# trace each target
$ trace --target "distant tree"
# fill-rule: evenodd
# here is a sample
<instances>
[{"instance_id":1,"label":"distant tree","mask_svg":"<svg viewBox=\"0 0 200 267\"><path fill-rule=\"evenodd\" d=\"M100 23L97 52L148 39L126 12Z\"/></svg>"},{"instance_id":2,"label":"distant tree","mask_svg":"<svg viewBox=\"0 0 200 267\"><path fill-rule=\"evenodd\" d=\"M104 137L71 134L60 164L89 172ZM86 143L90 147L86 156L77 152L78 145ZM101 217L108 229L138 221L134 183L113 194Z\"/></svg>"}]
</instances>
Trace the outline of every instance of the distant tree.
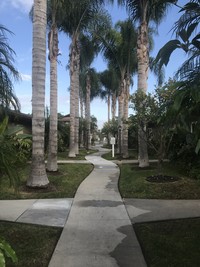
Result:
<instances>
[{"instance_id":1,"label":"distant tree","mask_svg":"<svg viewBox=\"0 0 200 267\"><path fill-rule=\"evenodd\" d=\"M112 119L114 119L116 115L116 103L119 86L119 79L116 72L115 68L110 65L109 68L99 74L100 76L100 81L102 85L102 89L100 93L100 96L101 98L106 100L108 108L108 122L109 122L111 118L110 113L112 114Z\"/></svg>"},{"instance_id":2,"label":"distant tree","mask_svg":"<svg viewBox=\"0 0 200 267\"><path fill-rule=\"evenodd\" d=\"M81 72L81 89L84 95L85 116L85 131L86 131L84 135L86 140L85 141L86 149L90 149L91 143L91 137L90 139L91 133L91 115L90 104L93 99L99 94L100 89L99 76L95 69L93 68L87 68Z\"/></svg>"},{"instance_id":3,"label":"distant tree","mask_svg":"<svg viewBox=\"0 0 200 267\"><path fill-rule=\"evenodd\" d=\"M78 130L79 116L78 112L79 100L79 83L80 61L80 47L79 38L81 33L86 33L88 29L88 25L92 22L98 18L98 14L104 1L92 0L84 0L80 1L74 0L65 0L65 4L63 10L65 18L61 23L61 28L65 33L69 35L71 39L70 52L70 60L69 64L70 74L70 142L69 157L75 157L78 152ZM96 22L92 24L96 26Z\"/></svg>"},{"instance_id":4,"label":"distant tree","mask_svg":"<svg viewBox=\"0 0 200 267\"><path fill-rule=\"evenodd\" d=\"M136 56L136 46L137 34L134 26L131 20L127 20L123 22L118 22L116 25L116 29L111 29L108 33L106 37L103 41L103 54L105 58L112 67L116 69L117 74L119 83L118 94L118 127L119 131L118 138L121 138L118 149L123 152L123 157L126 158L128 157L128 123L127 125L128 117L128 113L129 93L131 81L131 77L136 70L137 63Z\"/></svg>"},{"instance_id":5,"label":"distant tree","mask_svg":"<svg viewBox=\"0 0 200 267\"><path fill-rule=\"evenodd\" d=\"M97 133L98 129L97 122L97 118L95 116L91 116L91 127L90 125L91 131L91 137L92 135L91 141L91 145L95 145L95 140Z\"/></svg>"},{"instance_id":6,"label":"distant tree","mask_svg":"<svg viewBox=\"0 0 200 267\"><path fill-rule=\"evenodd\" d=\"M80 77L81 87L81 98L85 100L85 113L86 125L87 129L85 134L87 141L86 143L87 149L90 149L90 140L91 130L90 128L91 124L90 103L93 99L100 94L100 87L99 76L94 68L91 67L92 62L97 55L100 49L99 42L100 37L104 36L110 26L110 17L106 11L100 8L92 20L88 23L88 27L87 31L80 35L79 39L80 49L80 69L81 73Z\"/></svg>"},{"instance_id":7,"label":"distant tree","mask_svg":"<svg viewBox=\"0 0 200 267\"><path fill-rule=\"evenodd\" d=\"M117 141L118 137L117 139L118 131L118 124L117 120L114 119L108 122L104 123L103 127L101 131L101 134L106 137L108 144L110 144L110 138L111 136L116 138Z\"/></svg>"}]
</instances>

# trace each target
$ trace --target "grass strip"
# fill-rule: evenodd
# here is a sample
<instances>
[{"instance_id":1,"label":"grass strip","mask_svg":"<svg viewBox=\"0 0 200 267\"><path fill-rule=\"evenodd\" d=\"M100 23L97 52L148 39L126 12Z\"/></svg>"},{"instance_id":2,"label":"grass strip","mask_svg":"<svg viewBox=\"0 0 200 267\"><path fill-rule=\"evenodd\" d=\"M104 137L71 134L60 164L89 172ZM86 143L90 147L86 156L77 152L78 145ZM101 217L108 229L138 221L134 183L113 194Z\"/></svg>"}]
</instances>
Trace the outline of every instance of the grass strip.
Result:
<instances>
[{"instance_id":1,"label":"grass strip","mask_svg":"<svg viewBox=\"0 0 200 267\"><path fill-rule=\"evenodd\" d=\"M133 226L143 251L148 267L199 267L200 259L200 217L195 219L187 219L167 221L148 223L136 224Z\"/></svg>"},{"instance_id":2,"label":"grass strip","mask_svg":"<svg viewBox=\"0 0 200 267\"><path fill-rule=\"evenodd\" d=\"M109 152L103 155L102 154L102 158L106 159L107 160L123 160L122 156L121 155L117 153L117 149L115 147L115 154L113 158L112 155L112 151ZM134 160L132 159L136 160L138 159L137 152L136 150L129 150L129 157L125 159L128 160Z\"/></svg>"},{"instance_id":3,"label":"grass strip","mask_svg":"<svg viewBox=\"0 0 200 267\"><path fill-rule=\"evenodd\" d=\"M75 156L77 157L73 158L69 157L68 158L69 150L67 150L63 152L58 152L58 160L85 160L85 156L92 154L98 151L99 150L95 150L89 149L91 150L87 150L84 148L80 148L79 150L79 154Z\"/></svg>"},{"instance_id":4,"label":"grass strip","mask_svg":"<svg viewBox=\"0 0 200 267\"><path fill-rule=\"evenodd\" d=\"M18 263L14 263L8 258L6 258L6 267L47 267L53 253L54 249L61 234L62 228L33 225L17 223L0 222L0 236L8 242L15 251L18 258Z\"/></svg>"}]
</instances>

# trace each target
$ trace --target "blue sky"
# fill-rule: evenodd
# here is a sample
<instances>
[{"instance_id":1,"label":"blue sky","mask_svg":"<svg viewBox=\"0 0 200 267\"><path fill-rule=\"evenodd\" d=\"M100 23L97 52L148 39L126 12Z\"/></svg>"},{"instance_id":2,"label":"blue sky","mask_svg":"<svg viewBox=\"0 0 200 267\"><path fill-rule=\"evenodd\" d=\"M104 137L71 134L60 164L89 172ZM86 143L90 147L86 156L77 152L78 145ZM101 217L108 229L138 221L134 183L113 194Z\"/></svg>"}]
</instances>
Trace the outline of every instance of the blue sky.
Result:
<instances>
[{"instance_id":1,"label":"blue sky","mask_svg":"<svg viewBox=\"0 0 200 267\"><path fill-rule=\"evenodd\" d=\"M21 111L25 113L31 113L31 104L32 86L31 82L32 46L32 24L29 18L28 14L34 0L0 0L0 24L2 24L14 33L14 35L8 35L9 43L10 45L16 53L16 67L21 74L22 80L14 85L15 92L21 103ZM68 90L69 86L69 74L66 68L68 62L70 41L66 35L60 33L59 42L59 48L62 54L59 58L61 63L58 67L58 111L63 114L69 113L69 94ZM156 55L158 50L168 41L172 38L172 34L170 30L173 24L178 19L178 9L174 7L171 9L163 23L159 26L158 31L159 35L155 36L155 46L152 55ZM98 125L101 127L103 123L107 120L107 104L99 99L95 99L91 104L91 114L95 116L98 120ZM176 52L171 59L166 71L166 79L173 76L174 71L179 67L186 57L182 52ZM113 19L114 24L118 20L123 20L126 16L126 12L122 8L118 9L117 6L108 8L110 9ZM97 70L101 71L106 68L106 64L100 56L94 61L94 66ZM46 90L46 105L49 105L49 65L47 61ZM149 87L148 91L151 92L155 88L156 78L150 74L148 83ZM132 94L136 89L137 85L136 82L131 92ZM183 6L187 0L183 0L178 3Z\"/></svg>"}]
</instances>

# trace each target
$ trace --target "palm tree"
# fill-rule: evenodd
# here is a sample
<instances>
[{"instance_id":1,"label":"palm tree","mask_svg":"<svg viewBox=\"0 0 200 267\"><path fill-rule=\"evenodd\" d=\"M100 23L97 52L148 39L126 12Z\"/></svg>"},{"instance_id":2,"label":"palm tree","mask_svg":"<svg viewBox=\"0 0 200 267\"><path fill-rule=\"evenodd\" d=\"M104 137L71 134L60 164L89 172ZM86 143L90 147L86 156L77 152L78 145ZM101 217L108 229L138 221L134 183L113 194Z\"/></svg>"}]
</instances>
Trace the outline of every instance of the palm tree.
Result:
<instances>
[{"instance_id":1,"label":"palm tree","mask_svg":"<svg viewBox=\"0 0 200 267\"><path fill-rule=\"evenodd\" d=\"M138 79L137 90L142 93L146 94L147 89L148 85L147 84L149 65L149 35L148 31L150 22L154 22L157 26L159 24L166 13L168 6L176 2L175 0L168 1L158 0L118 0L118 4L125 4L130 14L130 18L134 21L138 22L137 52L138 68ZM146 136L146 125L141 121L138 132L139 154L139 167L145 167L149 165Z\"/></svg>"},{"instance_id":2,"label":"palm tree","mask_svg":"<svg viewBox=\"0 0 200 267\"><path fill-rule=\"evenodd\" d=\"M131 76L136 70L136 56L135 52L136 42L136 37L137 35L134 27L131 21L129 20L123 22L119 22L115 25L118 30L112 30L108 33L107 38L104 42L104 55L111 65L116 68L120 82L118 93L118 123L119 131L118 135L119 153L122 153L124 158L128 157L128 129L127 125L128 117L129 87L130 89Z\"/></svg>"},{"instance_id":3,"label":"palm tree","mask_svg":"<svg viewBox=\"0 0 200 267\"><path fill-rule=\"evenodd\" d=\"M110 120L110 113L111 111L112 119L115 119L116 111L116 106L117 90L119 87L119 81L115 70L112 66L108 66L111 67L100 73L100 81L103 87L103 89L100 93L100 97L103 99L107 99L106 100L108 107L108 123Z\"/></svg>"},{"instance_id":4,"label":"palm tree","mask_svg":"<svg viewBox=\"0 0 200 267\"><path fill-rule=\"evenodd\" d=\"M94 41L92 37L92 36L80 34L80 67L81 73L80 71L81 91L82 99L85 100L85 116L86 128L86 132L85 136L86 140L85 145L86 143L86 149L90 149L91 147L91 119L90 104L93 98L97 96L98 95L100 90L99 87L99 76L94 68L90 67L94 59L97 55L99 51L99 48Z\"/></svg>"},{"instance_id":5,"label":"palm tree","mask_svg":"<svg viewBox=\"0 0 200 267\"><path fill-rule=\"evenodd\" d=\"M51 6L51 25L50 30L48 36L49 60L50 60L50 113L49 134L48 153L47 166L47 170L50 171L57 171L58 167L57 162L57 126L58 122L57 113L57 57L59 52L58 47L58 29L56 19L57 14L58 16L58 9L61 8L61 1L55 0L51 0L51 2L48 2L49 6L50 9Z\"/></svg>"},{"instance_id":6,"label":"palm tree","mask_svg":"<svg viewBox=\"0 0 200 267\"><path fill-rule=\"evenodd\" d=\"M99 76L95 69L88 66L88 68L85 68L81 73L81 90L83 94L83 98L85 102L85 123L86 121L85 145L87 150L91 148L91 137L90 139L91 133L91 113L90 104L93 99L98 96L100 91L100 87Z\"/></svg>"},{"instance_id":7,"label":"palm tree","mask_svg":"<svg viewBox=\"0 0 200 267\"><path fill-rule=\"evenodd\" d=\"M88 8L89 1L83 1L79 2L70 0L66 0L65 3L64 13L65 15L65 20L61 22L61 30L68 34L72 41L70 47L70 58L69 62L70 76L70 138L69 157L76 157L76 154L78 154L78 142L77 138L78 120L79 115L77 113L79 105L77 101L79 94L79 74L80 58L79 37L81 30L85 28L88 20L87 11L90 11L89 6Z\"/></svg>"},{"instance_id":8,"label":"palm tree","mask_svg":"<svg viewBox=\"0 0 200 267\"><path fill-rule=\"evenodd\" d=\"M61 30L68 34L71 39L70 52L69 68L70 72L70 138L69 157L75 157L79 153L78 148L78 132L79 125L78 127L79 121L79 77L80 59L79 36L82 30L85 29L89 19L91 15L91 1L87 0L80 1L65 0L65 4L63 10L65 19L61 21Z\"/></svg>"},{"instance_id":9,"label":"palm tree","mask_svg":"<svg viewBox=\"0 0 200 267\"><path fill-rule=\"evenodd\" d=\"M5 108L9 108L20 109L20 104L17 98L14 93L12 80L18 80L20 76L14 65L15 61L14 59L15 53L13 49L9 46L6 35L7 33L12 34L12 32L10 31L2 25L0 25L0 106L5 109Z\"/></svg>"},{"instance_id":10,"label":"palm tree","mask_svg":"<svg viewBox=\"0 0 200 267\"><path fill-rule=\"evenodd\" d=\"M70 47L70 64L69 62L70 70L70 144L69 157L75 157L78 152L78 126L79 116L78 112L79 102L79 82L80 60L80 47L79 38L82 31L87 32L88 25L92 20L95 26L99 24L93 21L99 21L99 10L101 14L103 13L99 6L105 1L91 0L76 1L72 0L66 0L66 8L64 9L65 17L65 21L62 21L61 25L61 29L71 37L72 41Z\"/></svg>"},{"instance_id":11,"label":"palm tree","mask_svg":"<svg viewBox=\"0 0 200 267\"><path fill-rule=\"evenodd\" d=\"M48 128L49 126L48 143L48 148L47 169L49 171L57 171L58 166L57 163L57 126L58 122L57 115L57 56L59 55L58 44L58 31L57 20L62 17L62 7L64 0L47 0L47 20L50 30L48 34L48 44L49 54L48 58L50 62L50 112L49 121ZM33 7L32 7L29 14L31 20L33 23Z\"/></svg>"},{"instance_id":12,"label":"palm tree","mask_svg":"<svg viewBox=\"0 0 200 267\"><path fill-rule=\"evenodd\" d=\"M44 132L45 118L44 114L45 106L45 85L46 63L46 4L46 0L34 0L33 19L33 46L32 59L33 57L32 66L32 155L31 170L30 175L27 181L27 186L32 187L46 187L49 183L47 176L45 167L44 154Z\"/></svg>"}]
</instances>

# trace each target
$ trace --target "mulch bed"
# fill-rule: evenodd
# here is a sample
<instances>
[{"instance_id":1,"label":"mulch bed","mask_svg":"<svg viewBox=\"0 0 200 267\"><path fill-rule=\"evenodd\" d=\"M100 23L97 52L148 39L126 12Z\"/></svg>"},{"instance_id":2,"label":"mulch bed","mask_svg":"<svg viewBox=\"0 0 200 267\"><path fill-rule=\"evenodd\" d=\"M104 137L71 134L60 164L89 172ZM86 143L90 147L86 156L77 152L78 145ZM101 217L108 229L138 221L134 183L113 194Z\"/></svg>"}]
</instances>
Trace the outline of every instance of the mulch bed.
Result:
<instances>
[{"instance_id":1,"label":"mulch bed","mask_svg":"<svg viewBox=\"0 0 200 267\"><path fill-rule=\"evenodd\" d=\"M151 175L153 176L149 176L145 179L149 182L156 183L163 183L174 182L179 180L182 178L172 176L164 175Z\"/></svg>"}]
</instances>

